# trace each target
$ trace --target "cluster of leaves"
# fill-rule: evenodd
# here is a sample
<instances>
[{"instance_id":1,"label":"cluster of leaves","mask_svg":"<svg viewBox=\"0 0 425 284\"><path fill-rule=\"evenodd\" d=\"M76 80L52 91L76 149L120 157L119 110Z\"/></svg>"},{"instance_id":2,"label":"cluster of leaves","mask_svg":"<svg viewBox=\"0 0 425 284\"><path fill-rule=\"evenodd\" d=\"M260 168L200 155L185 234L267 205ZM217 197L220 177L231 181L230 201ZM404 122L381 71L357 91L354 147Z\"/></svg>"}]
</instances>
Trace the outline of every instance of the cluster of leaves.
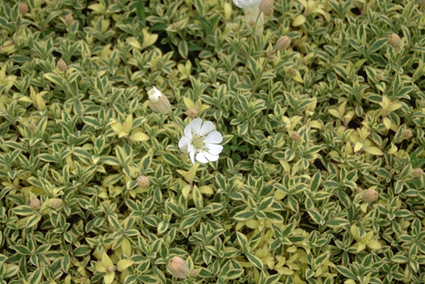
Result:
<instances>
[{"instance_id":1,"label":"cluster of leaves","mask_svg":"<svg viewBox=\"0 0 425 284\"><path fill-rule=\"evenodd\" d=\"M226 0L100 1L71 0L53 1L28 0L28 12L23 13L19 1L6 1L0 9L0 283L172 283L176 281L166 269L167 261L178 254L198 273L188 281L192 283L425 283L425 243L425 178L420 169L425 163L425 36L425 8L422 1L302 0L275 0L274 16L265 18L262 33L255 32L246 23L242 12ZM213 121L223 136L224 149L218 162L191 167L189 158L176 147L184 127L191 119L186 113L193 108L200 117ZM146 92L154 84L172 103L172 113L164 115L149 111ZM362 200L362 192L368 189L378 191L379 199L372 205ZM293 40L287 50L276 50L274 44L283 34ZM148 177L151 185L142 188L137 181L140 175ZM400 44L388 43L388 36L395 33L401 38ZM66 68L57 66L60 58L67 64Z\"/></svg>"}]
</instances>

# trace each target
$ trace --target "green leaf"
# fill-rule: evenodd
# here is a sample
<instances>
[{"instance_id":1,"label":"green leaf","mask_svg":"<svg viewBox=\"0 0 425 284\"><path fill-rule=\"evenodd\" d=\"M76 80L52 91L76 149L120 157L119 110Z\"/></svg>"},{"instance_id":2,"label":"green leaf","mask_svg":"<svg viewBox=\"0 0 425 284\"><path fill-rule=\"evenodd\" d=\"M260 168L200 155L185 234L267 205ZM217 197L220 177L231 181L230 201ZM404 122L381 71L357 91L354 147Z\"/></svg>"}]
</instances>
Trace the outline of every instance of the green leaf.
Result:
<instances>
[{"instance_id":1,"label":"green leaf","mask_svg":"<svg viewBox=\"0 0 425 284\"><path fill-rule=\"evenodd\" d=\"M260 270L264 269L263 268L263 265L260 258L259 258L253 254L250 253L246 253L248 254L245 254L250 263L251 263Z\"/></svg>"},{"instance_id":2,"label":"green leaf","mask_svg":"<svg viewBox=\"0 0 425 284\"><path fill-rule=\"evenodd\" d=\"M343 266L337 265L339 266L336 266L337 271L346 277L350 279L354 279L353 280L357 279L356 275L348 268Z\"/></svg>"},{"instance_id":3,"label":"green leaf","mask_svg":"<svg viewBox=\"0 0 425 284\"><path fill-rule=\"evenodd\" d=\"M85 245L81 245L81 246L75 249L74 250L74 254L76 257L80 257L90 254L92 250L89 246Z\"/></svg>"},{"instance_id":4,"label":"green leaf","mask_svg":"<svg viewBox=\"0 0 425 284\"><path fill-rule=\"evenodd\" d=\"M247 237L243 234L239 232L237 232L237 236L238 242L241 247L241 248L245 252L248 247L248 241Z\"/></svg>"},{"instance_id":5,"label":"green leaf","mask_svg":"<svg viewBox=\"0 0 425 284\"><path fill-rule=\"evenodd\" d=\"M255 214L256 213L252 210L248 210L246 211L242 211L237 213L233 218L239 221L245 221L253 218Z\"/></svg>"},{"instance_id":6,"label":"green leaf","mask_svg":"<svg viewBox=\"0 0 425 284\"><path fill-rule=\"evenodd\" d=\"M28 216L33 214L34 213L34 209L27 205L20 205L12 209L13 213L19 215L24 216Z\"/></svg>"},{"instance_id":7,"label":"green leaf","mask_svg":"<svg viewBox=\"0 0 425 284\"><path fill-rule=\"evenodd\" d=\"M14 248L20 255L30 255L32 254L30 250L26 247L22 245L15 245Z\"/></svg>"}]
</instances>

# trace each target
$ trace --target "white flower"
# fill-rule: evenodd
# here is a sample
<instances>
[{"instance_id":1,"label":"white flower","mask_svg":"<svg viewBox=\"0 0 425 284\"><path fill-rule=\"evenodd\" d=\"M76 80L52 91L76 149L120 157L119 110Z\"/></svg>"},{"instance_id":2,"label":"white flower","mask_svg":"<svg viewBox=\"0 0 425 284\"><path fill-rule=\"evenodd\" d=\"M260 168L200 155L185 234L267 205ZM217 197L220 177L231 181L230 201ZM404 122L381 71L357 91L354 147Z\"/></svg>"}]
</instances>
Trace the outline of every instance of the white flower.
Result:
<instances>
[{"instance_id":1,"label":"white flower","mask_svg":"<svg viewBox=\"0 0 425 284\"><path fill-rule=\"evenodd\" d=\"M167 114L170 111L171 107L170 103L165 95L154 86L153 87L152 89L148 91L149 101L149 107L153 110L163 114Z\"/></svg>"},{"instance_id":2,"label":"white flower","mask_svg":"<svg viewBox=\"0 0 425 284\"><path fill-rule=\"evenodd\" d=\"M202 119L196 118L185 127L184 132L184 136L180 139L179 144L179 148L184 152L189 153L192 163L195 164L195 157L198 162L203 163L208 163L208 161L217 161L219 157L219 153L223 150L223 146L217 144L222 141L222 135L218 131L214 131L214 124L210 121L206 121L203 123Z\"/></svg>"},{"instance_id":3,"label":"white flower","mask_svg":"<svg viewBox=\"0 0 425 284\"><path fill-rule=\"evenodd\" d=\"M261 0L233 0L233 3L240 8L244 10L245 16L251 26L257 25L257 21L258 23L262 23L264 18L263 13L261 13L261 11L259 7ZM262 26L260 26L259 31L256 32L261 32L262 28Z\"/></svg>"}]
</instances>

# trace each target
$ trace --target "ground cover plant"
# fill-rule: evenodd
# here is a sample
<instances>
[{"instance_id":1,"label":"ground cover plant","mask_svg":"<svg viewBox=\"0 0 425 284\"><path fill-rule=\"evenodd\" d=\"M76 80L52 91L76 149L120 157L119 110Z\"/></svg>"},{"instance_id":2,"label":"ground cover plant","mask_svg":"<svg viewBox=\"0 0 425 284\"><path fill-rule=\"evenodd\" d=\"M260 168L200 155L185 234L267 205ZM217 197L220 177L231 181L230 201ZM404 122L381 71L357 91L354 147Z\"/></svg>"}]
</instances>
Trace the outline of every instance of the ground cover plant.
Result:
<instances>
[{"instance_id":1,"label":"ground cover plant","mask_svg":"<svg viewBox=\"0 0 425 284\"><path fill-rule=\"evenodd\" d=\"M266 283L425 283L424 139L425 117L425 0L262 0L164 0L142 1L30 0L26 2L6 0L0 8L0 283Z\"/></svg>"}]
</instances>

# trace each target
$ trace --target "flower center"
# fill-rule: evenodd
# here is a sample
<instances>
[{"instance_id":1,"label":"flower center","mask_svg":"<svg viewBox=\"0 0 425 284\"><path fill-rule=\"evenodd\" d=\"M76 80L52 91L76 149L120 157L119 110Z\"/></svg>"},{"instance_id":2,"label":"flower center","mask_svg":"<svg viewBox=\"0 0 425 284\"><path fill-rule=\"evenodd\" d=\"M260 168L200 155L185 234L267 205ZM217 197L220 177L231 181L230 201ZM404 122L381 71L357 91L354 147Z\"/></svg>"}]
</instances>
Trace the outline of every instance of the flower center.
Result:
<instances>
[{"instance_id":1,"label":"flower center","mask_svg":"<svg viewBox=\"0 0 425 284\"><path fill-rule=\"evenodd\" d=\"M196 150L203 150L205 145L204 141L203 136L198 135L194 135L192 138L192 139L191 143Z\"/></svg>"}]
</instances>

